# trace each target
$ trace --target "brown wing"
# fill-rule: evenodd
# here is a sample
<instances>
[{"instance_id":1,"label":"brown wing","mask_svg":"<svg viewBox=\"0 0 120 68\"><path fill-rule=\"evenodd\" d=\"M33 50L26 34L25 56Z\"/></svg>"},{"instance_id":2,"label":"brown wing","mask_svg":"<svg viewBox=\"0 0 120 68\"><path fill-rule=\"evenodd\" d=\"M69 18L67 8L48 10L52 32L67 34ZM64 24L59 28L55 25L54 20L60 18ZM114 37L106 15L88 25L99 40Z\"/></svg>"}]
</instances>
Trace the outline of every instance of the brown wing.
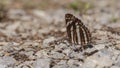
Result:
<instances>
[{"instance_id":1,"label":"brown wing","mask_svg":"<svg viewBox=\"0 0 120 68\"><path fill-rule=\"evenodd\" d=\"M69 42L72 44L75 44L88 45L86 44L90 43L91 39L91 35L89 30L88 29L82 22L82 21L77 18L71 14L67 14L65 15L66 25L68 26L66 26L68 38L69 38Z\"/></svg>"}]
</instances>

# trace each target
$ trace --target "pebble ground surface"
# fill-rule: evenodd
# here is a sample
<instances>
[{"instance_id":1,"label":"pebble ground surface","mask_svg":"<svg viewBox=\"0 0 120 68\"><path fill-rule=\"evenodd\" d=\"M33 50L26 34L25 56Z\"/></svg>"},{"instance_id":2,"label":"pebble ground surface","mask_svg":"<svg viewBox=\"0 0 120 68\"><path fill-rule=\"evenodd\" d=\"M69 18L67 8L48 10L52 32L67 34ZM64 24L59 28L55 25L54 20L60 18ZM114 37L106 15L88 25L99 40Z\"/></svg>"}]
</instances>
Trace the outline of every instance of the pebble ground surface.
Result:
<instances>
[{"instance_id":1,"label":"pebble ground surface","mask_svg":"<svg viewBox=\"0 0 120 68\"><path fill-rule=\"evenodd\" d=\"M93 6L92 8L88 9L85 12L87 13L81 15L82 12L64 8L64 5L68 2L64 0L51 0L48 5L50 9L44 9L46 10L40 9L36 9L27 10L20 7L20 6L22 2L18 0L18 2L13 0L6 0L8 5L12 5L12 1L14 6L10 7L7 10L7 17L0 17L0 68L120 68L120 4L120 0L83 0L84 2L92 4ZM83 22L89 29L92 35L92 43L90 43L94 46L92 48L88 48L81 51L75 49L81 45L70 45L68 41L69 40L64 39L66 36L66 27L65 23L64 16L67 13L71 13L76 16L80 18ZM72 3L74 1L72 0L67 0ZM0 13L4 11L0 10ZM87 5L89 8L89 4ZM53 5L58 5L56 6Z\"/></svg>"}]
</instances>

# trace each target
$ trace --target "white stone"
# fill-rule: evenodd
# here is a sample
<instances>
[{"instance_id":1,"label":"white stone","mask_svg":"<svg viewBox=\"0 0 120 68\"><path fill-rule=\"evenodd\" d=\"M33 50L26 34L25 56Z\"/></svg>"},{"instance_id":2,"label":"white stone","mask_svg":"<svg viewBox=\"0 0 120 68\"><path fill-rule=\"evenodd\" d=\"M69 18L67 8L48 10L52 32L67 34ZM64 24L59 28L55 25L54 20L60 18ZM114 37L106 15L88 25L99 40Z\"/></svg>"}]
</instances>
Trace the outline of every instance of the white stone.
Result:
<instances>
[{"instance_id":1,"label":"white stone","mask_svg":"<svg viewBox=\"0 0 120 68\"><path fill-rule=\"evenodd\" d=\"M97 44L99 45L94 45L94 47L98 50L103 49L105 46L105 44Z\"/></svg>"},{"instance_id":2,"label":"white stone","mask_svg":"<svg viewBox=\"0 0 120 68\"><path fill-rule=\"evenodd\" d=\"M53 37L49 37L51 38L48 38L43 41L43 46L40 47L49 47L49 43L54 41L56 39Z\"/></svg>"},{"instance_id":3,"label":"white stone","mask_svg":"<svg viewBox=\"0 0 120 68\"><path fill-rule=\"evenodd\" d=\"M66 56L62 53L54 52L52 52L51 55L51 57L58 59L60 59Z\"/></svg>"},{"instance_id":4,"label":"white stone","mask_svg":"<svg viewBox=\"0 0 120 68\"><path fill-rule=\"evenodd\" d=\"M56 65L53 67L51 68L69 68L68 65L64 64L62 65Z\"/></svg>"},{"instance_id":5,"label":"white stone","mask_svg":"<svg viewBox=\"0 0 120 68\"><path fill-rule=\"evenodd\" d=\"M66 64L67 61L66 60L62 60L57 64Z\"/></svg>"},{"instance_id":6,"label":"white stone","mask_svg":"<svg viewBox=\"0 0 120 68\"><path fill-rule=\"evenodd\" d=\"M37 54L34 54L38 57L36 58L44 58L48 57L47 52L45 50L41 50L35 53Z\"/></svg>"},{"instance_id":7,"label":"white stone","mask_svg":"<svg viewBox=\"0 0 120 68\"><path fill-rule=\"evenodd\" d=\"M72 59L68 60L68 63L67 63L69 66L69 68L81 68L82 63L80 61Z\"/></svg>"},{"instance_id":8,"label":"white stone","mask_svg":"<svg viewBox=\"0 0 120 68\"><path fill-rule=\"evenodd\" d=\"M20 64L15 66L14 68L33 68L32 64L36 61L26 61Z\"/></svg>"},{"instance_id":9,"label":"white stone","mask_svg":"<svg viewBox=\"0 0 120 68\"><path fill-rule=\"evenodd\" d=\"M55 50L65 49L68 48L66 44L60 43L60 44L55 46Z\"/></svg>"},{"instance_id":10,"label":"white stone","mask_svg":"<svg viewBox=\"0 0 120 68\"><path fill-rule=\"evenodd\" d=\"M71 52L71 49L66 49L62 51L64 52L62 53L65 53L68 57Z\"/></svg>"},{"instance_id":11,"label":"white stone","mask_svg":"<svg viewBox=\"0 0 120 68\"><path fill-rule=\"evenodd\" d=\"M0 65L1 67L0 68L2 68L3 66L3 68L9 65L13 65L16 61L14 58L6 56L2 57L0 59Z\"/></svg>"},{"instance_id":12,"label":"white stone","mask_svg":"<svg viewBox=\"0 0 120 68\"><path fill-rule=\"evenodd\" d=\"M0 64L0 68L6 68L6 65Z\"/></svg>"},{"instance_id":13,"label":"white stone","mask_svg":"<svg viewBox=\"0 0 120 68\"><path fill-rule=\"evenodd\" d=\"M50 63L51 63L50 59L37 59L35 63L34 64L34 68L50 68Z\"/></svg>"},{"instance_id":14,"label":"white stone","mask_svg":"<svg viewBox=\"0 0 120 68\"><path fill-rule=\"evenodd\" d=\"M113 61L111 60L109 56L100 56L102 57L95 55L93 56L87 57L87 59L85 59L85 61L83 65L83 68L98 68L102 68L106 66L107 68L107 66L111 66ZM97 66L98 67L96 67L96 66Z\"/></svg>"},{"instance_id":15,"label":"white stone","mask_svg":"<svg viewBox=\"0 0 120 68\"><path fill-rule=\"evenodd\" d=\"M114 66L109 67L112 68L120 68L120 67Z\"/></svg>"}]
</instances>

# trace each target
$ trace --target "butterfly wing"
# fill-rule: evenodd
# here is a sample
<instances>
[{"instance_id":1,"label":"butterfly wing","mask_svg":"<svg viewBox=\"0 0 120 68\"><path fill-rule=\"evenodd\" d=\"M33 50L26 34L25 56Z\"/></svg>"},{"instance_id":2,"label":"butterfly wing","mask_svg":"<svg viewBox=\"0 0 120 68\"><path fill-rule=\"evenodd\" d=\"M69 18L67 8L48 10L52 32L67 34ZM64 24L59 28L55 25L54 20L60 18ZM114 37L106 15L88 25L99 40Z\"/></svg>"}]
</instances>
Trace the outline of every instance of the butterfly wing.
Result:
<instances>
[{"instance_id":1,"label":"butterfly wing","mask_svg":"<svg viewBox=\"0 0 120 68\"><path fill-rule=\"evenodd\" d=\"M89 44L91 40L91 36L90 32L86 26L82 23L83 22L71 14L67 14L65 15L66 25L68 26L66 26L68 38L69 38L69 42L72 44L79 44L84 45Z\"/></svg>"}]
</instances>

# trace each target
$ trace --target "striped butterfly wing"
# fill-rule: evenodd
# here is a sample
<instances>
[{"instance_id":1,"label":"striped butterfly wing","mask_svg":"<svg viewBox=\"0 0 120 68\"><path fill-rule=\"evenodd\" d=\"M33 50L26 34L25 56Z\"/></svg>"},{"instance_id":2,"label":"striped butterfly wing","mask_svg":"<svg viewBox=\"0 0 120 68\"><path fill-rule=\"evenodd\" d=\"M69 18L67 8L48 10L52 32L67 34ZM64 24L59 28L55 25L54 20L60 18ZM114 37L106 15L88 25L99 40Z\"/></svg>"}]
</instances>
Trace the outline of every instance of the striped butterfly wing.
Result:
<instances>
[{"instance_id":1,"label":"striped butterfly wing","mask_svg":"<svg viewBox=\"0 0 120 68\"><path fill-rule=\"evenodd\" d=\"M83 45L87 45L91 43L91 36L90 32L86 26L82 23L82 21L71 14L66 14L65 17L66 23L67 33L69 40L69 41L71 44L75 44L79 45L79 44L83 46Z\"/></svg>"}]
</instances>

